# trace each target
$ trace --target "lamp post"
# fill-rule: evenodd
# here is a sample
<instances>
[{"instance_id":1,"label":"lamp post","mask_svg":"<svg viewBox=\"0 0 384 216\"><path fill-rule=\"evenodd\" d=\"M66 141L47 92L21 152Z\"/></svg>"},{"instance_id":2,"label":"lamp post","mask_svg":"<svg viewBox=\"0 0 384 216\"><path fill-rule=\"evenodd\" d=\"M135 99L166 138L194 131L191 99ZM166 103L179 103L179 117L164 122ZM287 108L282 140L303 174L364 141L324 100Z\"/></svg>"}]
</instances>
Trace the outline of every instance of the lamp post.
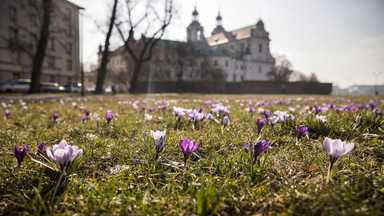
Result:
<instances>
[{"instance_id":1,"label":"lamp post","mask_svg":"<svg viewBox=\"0 0 384 216\"><path fill-rule=\"evenodd\" d=\"M374 94L377 95L379 94L378 89L378 82L379 76L380 76L382 72L380 71L381 72L377 72L373 71L373 73L375 80L375 89Z\"/></svg>"}]
</instances>

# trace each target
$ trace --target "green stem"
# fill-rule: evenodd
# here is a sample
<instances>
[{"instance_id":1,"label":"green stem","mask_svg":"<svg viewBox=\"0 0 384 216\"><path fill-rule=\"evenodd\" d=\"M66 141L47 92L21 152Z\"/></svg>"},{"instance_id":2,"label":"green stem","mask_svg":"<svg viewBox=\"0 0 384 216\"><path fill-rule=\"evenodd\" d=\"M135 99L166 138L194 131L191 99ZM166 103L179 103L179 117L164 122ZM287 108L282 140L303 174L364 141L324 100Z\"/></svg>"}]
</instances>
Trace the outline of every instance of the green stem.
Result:
<instances>
[{"instance_id":1,"label":"green stem","mask_svg":"<svg viewBox=\"0 0 384 216\"><path fill-rule=\"evenodd\" d=\"M328 184L330 180L331 176L331 172L333 165L332 161L329 166L327 177L327 179L326 183Z\"/></svg>"}]
</instances>

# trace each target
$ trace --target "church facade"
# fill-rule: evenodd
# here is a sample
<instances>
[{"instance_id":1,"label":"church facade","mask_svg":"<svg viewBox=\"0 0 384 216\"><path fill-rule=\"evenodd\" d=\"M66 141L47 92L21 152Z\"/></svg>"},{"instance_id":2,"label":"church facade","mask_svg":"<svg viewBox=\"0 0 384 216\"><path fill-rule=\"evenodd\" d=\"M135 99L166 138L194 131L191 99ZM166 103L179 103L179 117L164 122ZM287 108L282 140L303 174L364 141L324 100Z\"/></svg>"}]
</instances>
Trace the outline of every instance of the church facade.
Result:
<instances>
[{"instance_id":1,"label":"church facade","mask_svg":"<svg viewBox=\"0 0 384 216\"><path fill-rule=\"evenodd\" d=\"M154 48L152 58L142 69L139 79L141 81L200 81L198 80L233 82L252 81L262 81L271 80L267 73L272 71L275 65L275 60L270 53L269 46L270 41L269 34L264 27L264 23L260 20L254 25L249 26L231 31L226 31L222 24L222 18L219 13L216 19L217 25L210 37L205 37L203 27L198 20L198 11L195 9L192 14L192 21L187 28L187 41L185 42L160 39ZM110 54L107 67L108 73L105 85L107 87L112 85L119 86L126 92L129 88L129 71L132 63L128 54L122 46ZM99 64L101 57L101 47L99 53Z\"/></svg>"}]
</instances>

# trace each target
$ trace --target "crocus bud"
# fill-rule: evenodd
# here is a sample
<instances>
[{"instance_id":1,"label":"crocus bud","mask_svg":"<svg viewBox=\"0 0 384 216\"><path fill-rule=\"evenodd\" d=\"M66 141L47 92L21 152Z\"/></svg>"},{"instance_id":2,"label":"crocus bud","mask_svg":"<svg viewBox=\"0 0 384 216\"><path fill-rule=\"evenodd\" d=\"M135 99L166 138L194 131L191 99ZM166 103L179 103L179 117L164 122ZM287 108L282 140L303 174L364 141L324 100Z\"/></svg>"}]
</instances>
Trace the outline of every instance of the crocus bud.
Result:
<instances>
[{"instance_id":1,"label":"crocus bud","mask_svg":"<svg viewBox=\"0 0 384 216\"><path fill-rule=\"evenodd\" d=\"M229 118L226 116L223 118L223 124L225 128L230 122Z\"/></svg>"},{"instance_id":2,"label":"crocus bud","mask_svg":"<svg viewBox=\"0 0 384 216\"><path fill-rule=\"evenodd\" d=\"M18 162L18 166L20 166L25 156L28 152L28 147L25 145L22 145L18 146L13 149L13 153L15 156Z\"/></svg>"}]
</instances>

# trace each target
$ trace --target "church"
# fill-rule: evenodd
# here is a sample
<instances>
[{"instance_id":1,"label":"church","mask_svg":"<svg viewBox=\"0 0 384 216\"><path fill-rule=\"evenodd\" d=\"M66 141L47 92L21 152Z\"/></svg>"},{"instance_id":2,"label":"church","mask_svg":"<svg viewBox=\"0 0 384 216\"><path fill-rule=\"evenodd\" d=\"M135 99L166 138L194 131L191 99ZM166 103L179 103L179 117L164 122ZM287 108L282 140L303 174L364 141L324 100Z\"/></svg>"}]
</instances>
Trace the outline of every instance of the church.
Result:
<instances>
[{"instance_id":1,"label":"church","mask_svg":"<svg viewBox=\"0 0 384 216\"><path fill-rule=\"evenodd\" d=\"M230 31L226 31L222 24L222 19L220 12L216 18L217 25L209 37L205 36L203 27L198 20L198 12L196 7L192 13L192 21L187 28L187 42L160 39L157 43L153 50L153 55L150 61L145 64L140 74L139 81L146 82L185 81L218 81L230 83L239 83L245 81L264 81L271 80L267 73L272 71L275 65L275 60L270 53L269 44L270 43L269 34L265 29L264 24L262 20L258 20L257 24ZM122 91L129 89L129 69L131 65L130 58L123 46L110 53L107 67L108 73L106 82L106 86L113 85L121 87ZM99 52L99 63L101 59L101 46Z\"/></svg>"}]
</instances>

